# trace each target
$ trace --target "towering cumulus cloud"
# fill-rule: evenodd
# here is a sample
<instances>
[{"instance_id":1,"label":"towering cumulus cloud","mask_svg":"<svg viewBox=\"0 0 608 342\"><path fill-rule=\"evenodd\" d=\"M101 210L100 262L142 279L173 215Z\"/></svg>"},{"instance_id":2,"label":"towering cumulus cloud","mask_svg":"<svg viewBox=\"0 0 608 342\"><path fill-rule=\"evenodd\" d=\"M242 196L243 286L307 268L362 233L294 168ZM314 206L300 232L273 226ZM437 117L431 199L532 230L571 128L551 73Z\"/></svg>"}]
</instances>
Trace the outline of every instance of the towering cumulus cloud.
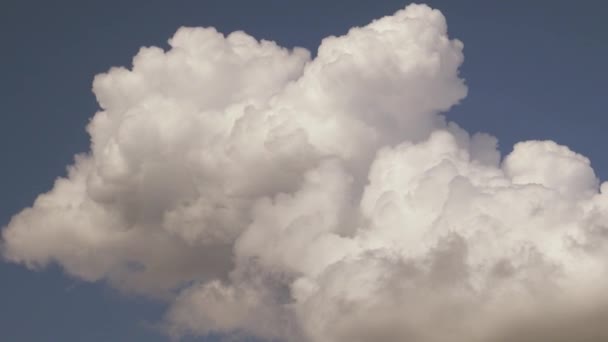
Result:
<instances>
[{"instance_id":1,"label":"towering cumulus cloud","mask_svg":"<svg viewBox=\"0 0 608 342\"><path fill-rule=\"evenodd\" d=\"M171 303L163 324L172 336L217 334L293 342L402 341L433 342L505 342L608 341L608 299L606 295L608 258L608 183L600 184L588 159L552 141L521 141L502 159L495 138L486 134L470 134L440 115L465 97L467 90L457 71L463 61L462 42L448 39L446 21L440 12L423 5L413 5L365 26L351 29L345 36L324 38L314 59L303 49L288 50L238 31L225 36L210 28L181 28L170 41L171 49L144 48L134 57L132 69L116 68L95 77L93 89L101 108L87 127L91 140L91 152L77 156L66 177L57 180L52 190L39 196L32 206L15 215L3 232L3 256L33 269L56 262L71 276L90 281L105 281L124 291L158 296Z\"/></svg>"}]
</instances>

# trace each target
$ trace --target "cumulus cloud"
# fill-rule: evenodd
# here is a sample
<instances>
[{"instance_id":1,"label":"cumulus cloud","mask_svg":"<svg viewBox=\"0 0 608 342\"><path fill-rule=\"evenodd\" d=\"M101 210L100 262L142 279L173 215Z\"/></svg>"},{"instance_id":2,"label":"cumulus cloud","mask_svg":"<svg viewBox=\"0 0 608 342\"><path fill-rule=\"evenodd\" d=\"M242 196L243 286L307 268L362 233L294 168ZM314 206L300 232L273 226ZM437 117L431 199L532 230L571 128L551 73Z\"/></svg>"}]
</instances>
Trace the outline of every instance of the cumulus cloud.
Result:
<instances>
[{"instance_id":1,"label":"cumulus cloud","mask_svg":"<svg viewBox=\"0 0 608 342\"><path fill-rule=\"evenodd\" d=\"M608 183L600 184L588 159L552 141L521 141L502 159L495 138L485 133L470 134L441 115L465 97L467 89L457 71L463 60L461 41L449 39L444 15L424 5L412 5L394 14L350 30L345 36L324 38L315 57L301 47L289 50L238 31L225 36L211 28L181 28L169 42L171 49L141 48L130 69L115 68L94 78L93 89L100 106L87 128L92 140L90 152L77 156L66 177L57 180L52 190L39 196L32 206L15 215L2 233L2 252L6 259L35 269L56 262L70 275L89 281L105 281L125 291L165 297L171 304L163 323L171 336L217 334L299 342L443 341L468 342L605 340L608 332L603 323L608 307L604 292L608 262Z\"/></svg>"}]
</instances>

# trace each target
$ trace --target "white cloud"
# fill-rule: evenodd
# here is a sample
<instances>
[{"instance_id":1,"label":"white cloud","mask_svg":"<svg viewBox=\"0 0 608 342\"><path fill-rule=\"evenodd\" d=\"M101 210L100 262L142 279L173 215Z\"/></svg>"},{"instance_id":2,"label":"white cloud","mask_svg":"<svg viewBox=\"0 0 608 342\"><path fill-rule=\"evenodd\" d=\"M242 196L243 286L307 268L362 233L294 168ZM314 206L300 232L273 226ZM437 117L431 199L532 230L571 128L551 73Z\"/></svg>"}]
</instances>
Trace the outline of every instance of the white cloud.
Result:
<instances>
[{"instance_id":1,"label":"white cloud","mask_svg":"<svg viewBox=\"0 0 608 342\"><path fill-rule=\"evenodd\" d=\"M305 49L288 50L237 31L225 37L213 29L181 28L170 41L171 49L141 48L130 69L116 68L95 78L93 88L101 109L90 122L91 152L77 157L66 178L58 179L51 191L38 197L33 206L16 215L2 232L4 258L35 268L58 262L69 274L89 281L106 280L122 290L168 297L173 302L164 322L170 334L240 334L298 342L391 341L556 341L557 336L585 336L591 341L602 341L607 329L585 318L603 318L608 307L601 297L607 266L608 182L600 186L587 158L551 141L522 141L501 161L494 136L468 133L440 115L465 97L467 90L457 71L463 59L461 42L449 39L443 14L424 5L415 5L339 36L324 39L314 60Z\"/></svg>"}]
</instances>

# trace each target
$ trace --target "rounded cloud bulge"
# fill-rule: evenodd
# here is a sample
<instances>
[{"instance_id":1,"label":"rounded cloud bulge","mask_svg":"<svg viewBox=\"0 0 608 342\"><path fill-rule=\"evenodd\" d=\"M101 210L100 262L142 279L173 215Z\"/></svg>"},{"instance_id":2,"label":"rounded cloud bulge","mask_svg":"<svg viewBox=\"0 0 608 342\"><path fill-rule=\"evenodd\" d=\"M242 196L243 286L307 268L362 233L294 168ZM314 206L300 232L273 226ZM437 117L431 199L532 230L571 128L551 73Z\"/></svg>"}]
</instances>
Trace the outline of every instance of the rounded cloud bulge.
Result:
<instances>
[{"instance_id":1,"label":"rounded cloud bulge","mask_svg":"<svg viewBox=\"0 0 608 342\"><path fill-rule=\"evenodd\" d=\"M133 59L132 68L115 68L96 76L92 86L100 108L86 128L91 138L90 152L76 156L65 177L57 179L52 189L13 217L2 232L2 253L5 259L35 269L58 263L68 275L88 281L105 281L124 292L153 296L171 303L162 324L170 336L199 335L255 336L264 340L303 342L442 341L469 342L607 340L608 330L600 322L608 310L608 300L601 294L608 280L608 183L600 184L587 158L552 141L520 141L504 159L497 150L497 139L485 133L470 134L442 115L466 96L468 90L458 72L463 60L463 43L448 36L445 16L425 5L413 5L338 37L326 37L314 58L303 48L287 49L238 31L225 36L212 28L180 28L169 41L169 50L145 46Z\"/></svg>"}]
</instances>

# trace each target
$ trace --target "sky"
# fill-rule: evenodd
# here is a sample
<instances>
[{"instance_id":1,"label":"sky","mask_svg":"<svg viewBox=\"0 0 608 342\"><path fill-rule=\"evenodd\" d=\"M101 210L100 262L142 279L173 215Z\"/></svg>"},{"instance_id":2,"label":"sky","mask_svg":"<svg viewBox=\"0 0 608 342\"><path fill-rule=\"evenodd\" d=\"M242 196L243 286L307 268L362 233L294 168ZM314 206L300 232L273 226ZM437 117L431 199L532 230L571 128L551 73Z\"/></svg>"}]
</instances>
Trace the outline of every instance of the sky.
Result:
<instances>
[{"instance_id":1,"label":"sky","mask_svg":"<svg viewBox=\"0 0 608 342\"><path fill-rule=\"evenodd\" d=\"M45 2L7 0L0 5L0 36L4 47L0 56L2 75L0 89L3 111L0 133L0 155L3 159L0 175L0 222L3 227L8 225L11 217L32 204L38 195L51 189L56 178L66 175L66 166L72 164L74 154L88 151L90 143L85 127L100 108L91 89L94 76L114 66L129 66L142 45L168 48L167 41L180 26L213 27L225 34L241 30L258 39L272 40L285 47L305 47L314 55L323 37L344 35L351 27L367 25L373 19L392 14L410 3L402 1L318 1L298 2L272 1L159 1L101 2L65 1ZM468 89L467 97L444 114L470 133L485 132L497 137L499 151L508 155L517 141L551 139L589 158L596 176L602 181L608 180L608 160L605 153L608 137L605 133L606 95L608 72L608 24L604 19L608 3L590 0L577 4L561 1L428 1L428 5L441 11L447 20L449 37L464 42L464 61L459 71ZM168 341L155 324L164 316L169 304L142 294L127 294L107 284L113 279L103 277L97 282L84 281L85 277L66 276L62 268L55 265L33 272L18 264L5 262L0 265L0 332L6 341ZM192 338L197 341L215 341L215 336Z\"/></svg>"}]
</instances>

